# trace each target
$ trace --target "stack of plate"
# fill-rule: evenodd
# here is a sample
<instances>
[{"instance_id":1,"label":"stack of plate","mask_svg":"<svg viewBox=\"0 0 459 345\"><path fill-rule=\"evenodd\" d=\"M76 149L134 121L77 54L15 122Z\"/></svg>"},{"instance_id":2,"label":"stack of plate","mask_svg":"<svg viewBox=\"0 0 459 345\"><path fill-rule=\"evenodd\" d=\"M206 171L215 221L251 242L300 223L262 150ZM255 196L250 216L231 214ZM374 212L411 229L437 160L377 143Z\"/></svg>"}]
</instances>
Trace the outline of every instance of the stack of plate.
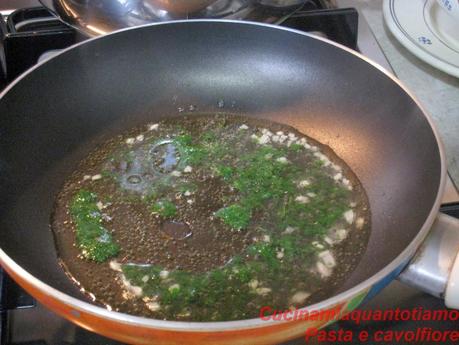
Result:
<instances>
[{"instance_id":1,"label":"stack of plate","mask_svg":"<svg viewBox=\"0 0 459 345\"><path fill-rule=\"evenodd\" d=\"M385 0L383 9L386 23L388 27L393 34L408 50L427 63L453 76L459 77L459 20L454 18L434 0Z\"/></svg>"}]
</instances>

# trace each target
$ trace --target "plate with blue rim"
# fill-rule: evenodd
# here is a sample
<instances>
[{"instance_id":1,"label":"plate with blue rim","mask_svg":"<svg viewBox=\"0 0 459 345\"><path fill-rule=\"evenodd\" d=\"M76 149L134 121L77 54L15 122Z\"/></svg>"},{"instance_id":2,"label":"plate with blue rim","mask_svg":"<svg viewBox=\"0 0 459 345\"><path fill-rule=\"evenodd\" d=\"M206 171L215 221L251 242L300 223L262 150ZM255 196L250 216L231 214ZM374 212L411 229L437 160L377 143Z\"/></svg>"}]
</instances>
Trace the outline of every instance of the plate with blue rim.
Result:
<instances>
[{"instance_id":1,"label":"plate with blue rim","mask_svg":"<svg viewBox=\"0 0 459 345\"><path fill-rule=\"evenodd\" d=\"M412 53L425 62L444 72L459 78L459 21L455 19L443 8L438 4L436 0L384 0L383 8L384 18L388 28L401 44ZM448 2L454 0L443 0Z\"/></svg>"}]
</instances>

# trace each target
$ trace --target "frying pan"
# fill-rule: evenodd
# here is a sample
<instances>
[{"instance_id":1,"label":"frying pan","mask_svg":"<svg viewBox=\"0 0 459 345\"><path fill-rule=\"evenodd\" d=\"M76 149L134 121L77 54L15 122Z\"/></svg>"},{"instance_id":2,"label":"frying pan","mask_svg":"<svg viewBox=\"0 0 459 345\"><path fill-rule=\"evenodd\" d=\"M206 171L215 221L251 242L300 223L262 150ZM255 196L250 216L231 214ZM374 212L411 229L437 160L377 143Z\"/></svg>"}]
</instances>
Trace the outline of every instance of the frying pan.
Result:
<instances>
[{"instance_id":1,"label":"frying pan","mask_svg":"<svg viewBox=\"0 0 459 345\"><path fill-rule=\"evenodd\" d=\"M59 265L49 225L56 194L77 163L97 144L129 128L167 116L179 116L178 108L192 105L200 112L226 111L288 124L332 148L356 173L368 194L372 215L372 231L367 249L360 263L335 296L313 306L307 306L308 310L340 307L344 314L375 294L406 266L428 233L437 215L446 175L444 155L437 133L429 118L405 88L381 68L361 56L334 43L289 29L254 23L223 21L179 21L129 29L84 42L35 67L20 77L0 95L0 263L15 280L47 307L85 328L128 343L147 344L272 344L301 336L307 328L321 326L325 322L297 321L264 321L260 319L209 323L176 322L142 318L107 310L90 302L67 277Z\"/></svg>"}]
</instances>

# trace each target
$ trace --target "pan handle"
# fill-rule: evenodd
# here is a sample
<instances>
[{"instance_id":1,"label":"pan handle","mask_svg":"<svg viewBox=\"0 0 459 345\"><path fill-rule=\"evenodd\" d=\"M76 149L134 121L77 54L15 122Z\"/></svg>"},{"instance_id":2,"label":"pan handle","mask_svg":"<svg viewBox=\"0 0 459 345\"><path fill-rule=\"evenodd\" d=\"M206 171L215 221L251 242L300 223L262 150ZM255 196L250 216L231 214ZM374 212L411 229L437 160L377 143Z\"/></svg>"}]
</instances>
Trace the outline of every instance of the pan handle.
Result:
<instances>
[{"instance_id":1,"label":"pan handle","mask_svg":"<svg viewBox=\"0 0 459 345\"><path fill-rule=\"evenodd\" d=\"M440 298L444 298L446 307L459 309L459 219L440 213L435 221L429 234L411 261L398 278L401 282Z\"/></svg>"},{"instance_id":2,"label":"pan handle","mask_svg":"<svg viewBox=\"0 0 459 345\"><path fill-rule=\"evenodd\" d=\"M444 297L445 301L445 305L450 308L459 309L459 255L457 255L454 261L445 291L445 295Z\"/></svg>"}]
</instances>

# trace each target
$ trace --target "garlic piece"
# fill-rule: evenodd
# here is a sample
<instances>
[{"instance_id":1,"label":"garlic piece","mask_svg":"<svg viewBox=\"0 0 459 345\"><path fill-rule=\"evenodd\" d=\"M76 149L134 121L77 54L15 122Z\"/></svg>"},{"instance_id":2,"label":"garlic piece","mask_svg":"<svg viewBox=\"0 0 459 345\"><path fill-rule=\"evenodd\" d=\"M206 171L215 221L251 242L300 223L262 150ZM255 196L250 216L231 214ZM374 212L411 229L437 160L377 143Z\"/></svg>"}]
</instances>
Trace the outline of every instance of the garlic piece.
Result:
<instances>
[{"instance_id":1,"label":"garlic piece","mask_svg":"<svg viewBox=\"0 0 459 345\"><path fill-rule=\"evenodd\" d=\"M324 265L328 268L333 268L335 265L336 267L336 262L333 256L329 250L327 250L318 254L318 256Z\"/></svg>"},{"instance_id":2,"label":"garlic piece","mask_svg":"<svg viewBox=\"0 0 459 345\"><path fill-rule=\"evenodd\" d=\"M165 270L161 271L160 271L159 275L161 279L167 279L169 276L169 271Z\"/></svg>"},{"instance_id":3,"label":"garlic piece","mask_svg":"<svg viewBox=\"0 0 459 345\"><path fill-rule=\"evenodd\" d=\"M356 220L356 228L360 230L363 228L365 222L363 217L358 217Z\"/></svg>"},{"instance_id":4,"label":"garlic piece","mask_svg":"<svg viewBox=\"0 0 459 345\"><path fill-rule=\"evenodd\" d=\"M264 287L260 287L255 290L258 295L264 296L270 293L272 289Z\"/></svg>"},{"instance_id":5,"label":"garlic piece","mask_svg":"<svg viewBox=\"0 0 459 345\"><path fill-rule=\"evenodd\" d=\"M311 295L311 293L303 291L297 291L290 299L290 303L295 304L301 304L305 302Z\"/></svg>"},{"instance_id":6,"label":"garlic piece","mask_svg":"<svg viewBox=\"0 0 459 345\"><path fill-rule=\"evenodd\" d=\"M316 264L316 267L318 272L322 278L326 278L330 276L332 272L331 269L326 266L320 261L319 260Z\"/></svg>"},{"instance_id":7,"label":"garlic piece","mask_svg":"<svg viewBox=\"0 0 459 345\"><path fill-rule=\"evenodd\" d=\"M297 196L295 199L296 202L303 204L305 204L309 202L309 198L306 196Z\"/></svg>"},{"instance_id":8,"label":"garlic piece","mask_svg":"<svg viewBox=\"0 0 459 345\"><path fill-rule=\"evenodd\" d=\"M154 130L158 130L159 126L160 125L156 123L154 124L149 124L148 126L148 130L150 131Z\"/></svg>"},{"instance_id":9,"label":"garlic piece","mask_svg":"<svg viewBox=\"0 0 459 345\"><path fill-rule=\"evenodd\" d=\"M343 214L343 215L347 223L352 224L354 222L355 214L353 210L352 209L347 211Z\"/></svg>"},{"instance_id":10,"label":"garlic piece","mask_svg":"<svg viewBox=\"0 0 459 345\"><path fill-rule=\"evenodd\" d=\"M252 289L256 289L259 283L258 280L254 279L256 280L251 280L248 284L248 286Z\"/></svg>"}]
</instances>

